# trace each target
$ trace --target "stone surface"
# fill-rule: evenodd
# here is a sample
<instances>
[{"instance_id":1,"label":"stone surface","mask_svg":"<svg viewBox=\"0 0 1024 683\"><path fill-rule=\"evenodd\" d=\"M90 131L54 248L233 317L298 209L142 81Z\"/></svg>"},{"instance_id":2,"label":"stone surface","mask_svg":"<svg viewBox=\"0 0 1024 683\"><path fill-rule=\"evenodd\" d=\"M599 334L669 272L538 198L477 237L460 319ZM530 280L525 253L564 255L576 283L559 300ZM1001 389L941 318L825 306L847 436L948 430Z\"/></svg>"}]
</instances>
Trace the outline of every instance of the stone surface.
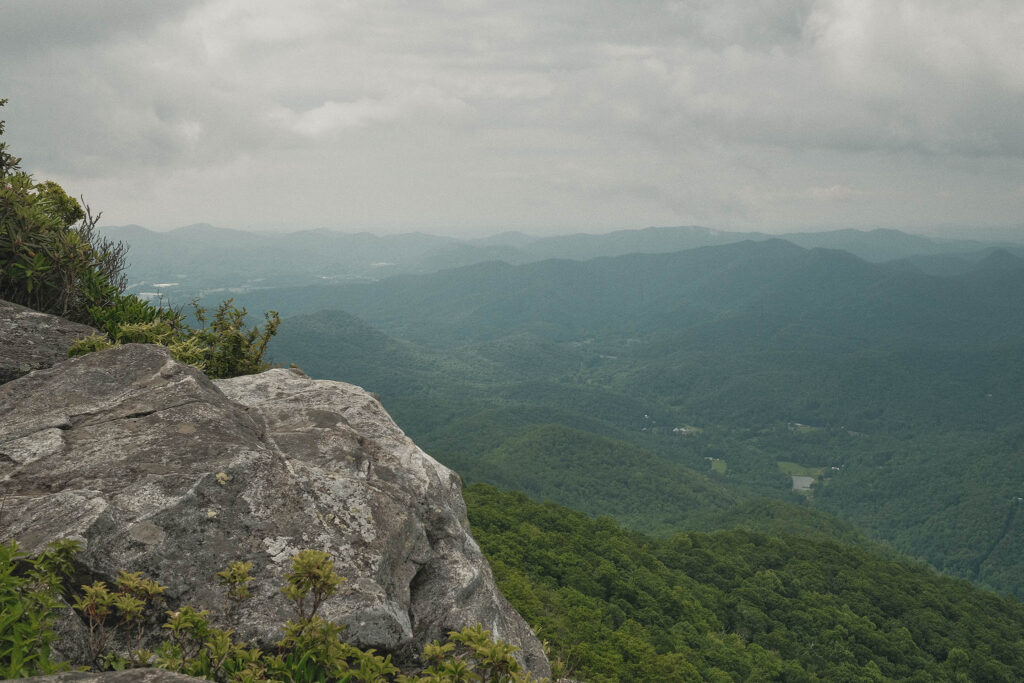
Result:
<instances>
[{"instance_id":1,"label":"stone surface","mask_svg":"<svg viewBox=\"0 0 1024 683\"><path fill-rule=\"evenodd\" d=\"M67 358L67 350L75 340L98 333L94 328L70 322L62 318L37 312L19 305L0 300L0 384L16 379L35 369L46 368Z\"/></svg>"},{"instance_id":2,"label":"stone surface","mask_svg":"<svg viewBox=\"0 0 1024 683\"><path fill-rule=\"evenodd\" d=\"M127 345L63 362L0 386L0 498L6 497L0 541L16 538L29 553L65 536L82 540L80 580L112 580L119 570L142 571L167 586L168 608L186 604L212 609L215 622L265 646L280 638L279 624L294 614L279 589L294 553L308 547L331 553L346 580L340 592L323 604L322 616L349 625L344 634L352 643L393 653L397 663L412 663L424 643L467 625L481 623L498 637L522 648L522 660L535 675L550 675L539 641L497 590L489 566L469 533L459 477L418 449L397 427L374 397L357 387L337 382L315 381L294 370L274 370L258 375L214 382L195 369L172 360L162 347ZM233 560L253 562L253 598L228 615L213 576Z\"/></svg>"}]
</instances>

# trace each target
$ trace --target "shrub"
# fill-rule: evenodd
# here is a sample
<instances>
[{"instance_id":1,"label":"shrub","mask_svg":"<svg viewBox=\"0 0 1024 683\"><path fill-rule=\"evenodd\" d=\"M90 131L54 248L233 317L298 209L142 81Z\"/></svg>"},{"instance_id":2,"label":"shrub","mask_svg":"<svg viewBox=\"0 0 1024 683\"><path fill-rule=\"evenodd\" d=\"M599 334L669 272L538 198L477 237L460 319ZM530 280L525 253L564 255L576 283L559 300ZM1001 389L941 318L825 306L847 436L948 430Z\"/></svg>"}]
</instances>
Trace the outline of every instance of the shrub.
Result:
<instances>
[{"instance_id":1,"label":"shrub","mask_svg":"<svg viewBox=\"0 0 1024 683\"><path fill-rule=\"evenodd\" d=\"M246 327L244 319L248 311L234 307L230 298L218 306L212 317L208 317L207 310L193 302L195 318L204 326L194 329L184 322L184 316L178 312L156 307L130 296L120 298L116 307L97 310L96 322L107 333L92 336L76 341L68 351L68 356L77 356L126 343L150 343L166 346L176 360L195 366L212 378L226 378L255 373L270 368L264 359L268 343L275 334L280 323L279 315L274 310L265 314L265 327Z\"/></svg>"},{"instance_id":2,"label":"shrub","mask_svg":"<svg viewBox=\"0 0 1024 683\"><path fill-rule=\"evenodd\" d=\"M89 308L110 305L125 288L123 273L126 245L103 239L95 230L100 214L94 215L53 181L35 182L31 176L20 169L20 160L8 153L6 143L0 143L0 298L84 323L90 322ZM4 122L0 120L0 136L4 129ZM0 100L1 107L7 100Z\"/></svg>"},{"instance_id":3,"label":"shrub","mask_svg":"<svg viewBox=\"0 0 1024 683\"><path fill-rule=\"evenodd\" d=\"M62 605L60 598L61 583L71 572L71 560L79 546L71 541L62 541L51 545L49 549L35 558L31 558L20 552L15 541L5 545L0 544L0 679L7 679L47 674L66 669L65 665L50 660L50 645L57 636L52 629L54 611Z\"/></svg>"},{"instance_id":4,"label":"shrub","mask_svg":"<svg viewBox=\"0 0 1024 683\"><path fill-rule=\"evenodd\" d=\"M282 590L295 607L296 617L283 624L284 635L272 654L234 641L232 632L213 627L209 612L188 606L166 612L162 642L152 651L139 649L151 621L145 613L160 601L166 588L138 573L121 573L112 588L101 582L81 587L73 605L88 623L94 670L153 666L214 681L350 681L354 683L455 683L468 680L486 683L526 683L532 678L519 670L512 645L495 641L481 625L451 632L446 643L435 641L424 648L424 669L418 674L402 675L388 656L361 650L340 640L344 626L328 622L317 614L323 600L336 592L345 579L337 575L329 554L305 549L294 556ZM0 676L7 679L48 673L68 668L49 659L49 644L56 638L50 626L55 609L62 605L59 599L62 581L69 575L77 543L61 541L34 559L23 555L14 542L0 548ZM251 563L234 562L216 576L233 603L248 598ZM127 646L127 657L109 649L116 638Z\"/></svg>"},{"instance_id":5,"label":"shrub","mask_svg":"<svg viewBox=\"0 0 1024 683\"><path fill-rule=\"evenodd\" d=\"M201 349L202 360L199 366L211 377L227 378L259 372L269 367L264 358L268 344L280 325L280 318L274 310L264 313L265 325L261 330L257 325L247 329L244 322L246 308L239 309L232 305L232 300L228 299L218 306L212 318L208 317L207 311L193 302L195 317L205 327L190 331L189 336L194 338Z\"/></svg>"},{"instance_id":6,"label":"shrub","mask_svg":"<svg viewBox=\"0 0 1024 683\"><path fill-rule=\"evenodd\" d=\"M275 311L267 312L264 328L244 326L245 309L238 309L225 300L209 317L206 309L195 306L195 316L201 326L195 330L186 325L182 313L124 294L126 245L103 238L95 231L99 218L51 180L38 183L20 169L20 159L10 154L5 143L0 142L0 298L97 327L103 334L77 342L68 355L78 355L123 343L155 343L167 346L178 360L197 366L212 377L223 378L258 372L268 367L264 360L266 348L281 322ZM0 136L5 124L0 119Z\"/></svg>"}]
</instances>

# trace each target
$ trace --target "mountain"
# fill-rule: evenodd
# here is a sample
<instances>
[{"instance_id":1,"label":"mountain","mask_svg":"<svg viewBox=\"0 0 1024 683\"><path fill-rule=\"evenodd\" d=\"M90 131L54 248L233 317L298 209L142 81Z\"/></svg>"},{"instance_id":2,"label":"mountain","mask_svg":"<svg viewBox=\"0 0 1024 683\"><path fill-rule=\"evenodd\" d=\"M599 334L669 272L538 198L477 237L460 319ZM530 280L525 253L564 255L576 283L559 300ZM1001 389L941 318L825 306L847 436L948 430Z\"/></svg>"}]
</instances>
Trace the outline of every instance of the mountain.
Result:
<instances>
[{"instance_id":1,"label":"mountain","mask_svg":"<svg viewBox=\"0 0 1024 683\"><path fill-rule=\"evenodd\" d=\"M928 256L976 251L984 247L985 243L973 240L932 238L889 229L878 229L867 231L845 229L833 231L783 234L778 236L806 248L822 248L842 250L868 261L880 263L913 256Z\"/></svg>"},{"instance_id":2,"label":"mountain","mask_svg":"<svg viewBox=\"0 0 1024 683\"><path fill-rule=\"evenodd\" d=\"M160 289L179 304L208 291L229 292L295 284L305 284L341 279L376 279L395 271L403 272L419 259L456 243L453 239L417 233L380 237L367 233L348 234L322 229L282 234L246 232L198 224L164 232L152 232L136 226L106 227L101 231L108 239L123 241L130 246L127 272L130 282L139 285L131 291L152 291L154 283L177 283Z\"/></svg>"},{"instance_id":3,"label":"mountain","mask_svg":"<svg viewBox=\"0 0 1024 683\"><path fill-rule=\"evenodd\" d=\"M974 251L983 247L984 243L968 240L937 239L891 230L879 229L868 231L850 229L818 232L786 233L776 235L754 232L732 232L693 226L653 227L640 230L622 230L600 235L579 234L538 239L520 247L535 260L554 258L586 260L603 256L617 256L632 253L665 253L746 241L763 241L771 239L783 239L806 248L823 248L843 250L869 261L882 262L903 258Z\"/></svg>"},{"instance_id":4,"label":"mountain","mask_svg":"<svg viewBox=\"0 0 1024 683\"><path fill-rule=\"evenodd\" d=\"M1024 332L1024 312L1016 303L1024 293L1024 276L985 260L959 277L938 277L887 264L871 264L842 251L800 248L781 239L762 242L746 242L666 254L638 254L587 261L545 261L517 266L500 263L485 263L427 275L395 277L367 285L322 286L252 293L238 298L252 309L275 309L289 315L341 307L390 333L426 343L480 341L516 333L536 331L562 341L595 334L625 337L684 332L693 344L725 343L745 348L792 347L793 343L819 348L891 348L905 346L940 348L1014 341Z\"/></svg>"},{"instance_id":5,"label":"mountain","mask_svg":"<svg viewBox=\"0 0 1024 683\"><path fill-rule=\"evenodd\" d=\"M513 232L475 239L459 239L418 233L378 236L367 233L344 233L326 229L308 230L284 234L243 232L199 224L159 233L135 226L107 227L101 231L109 238L130 244L128 275L137 292L152 292L154 283L166 285L158 289L179 303L212 290L232 292L321 282L375 280L397 274L426 273L496 260L516 265L555 258L581 260L637 253L669 253L706 246L717 246L749 240L763 241L777 238L763 233L730 232L692 226L622 230L604 234L578 234L542 238ZM813 233L790 233L781 237L801 246L842 249L870 261L934 258L983 251L995 243L927 238L890 230L859 231L845 230ZM1024 254L1022 245L1006 243L1005 247Z\"/></svg>"},{"instance_id":6,"label":"mountain","mask_svg":"<svg viewBox=\"0 0 1024 683\"><path fill-rule=\"evenodd\" d=\"M804 249L778 239L678 252L512 265L494 262L426 275L397 277L371 284L261 291L240 297L251 309L312 310L342 306L360 319L331 326L331 313L309 313L287 319L272 347L275 358L314 368L318 376L355 378L380 393L398 421L430 451L471 479L519 489L650 530L666 529L671 520L694 529L717 525L683 505L664 505L676 481L690 487L693 476L661 474L658 494L640 486L612 487L623 475L614 464L645 462L637 452L615 444L627 443L666 462L706 476L734 502L720 506L722 525L733 508L767 495L790 503L802 500L946 571L1024 596L1024 548L1019 548L1011 502L1024 494L1024 473L1017 465L1024 447L1020 417L1024 412L1024 310L1024 271L1014 254L997 252L960 274L938 277L896 264L874 264L836 250ZM807 494L793 493L791 475L803 471L815 484ZM547 484L571 472L573 486ZM703 499L699 489L677 499ZM347 337L369 334L365 343ZM458 434L478 435L459 443Z\"/></svg>"}]
</instances>

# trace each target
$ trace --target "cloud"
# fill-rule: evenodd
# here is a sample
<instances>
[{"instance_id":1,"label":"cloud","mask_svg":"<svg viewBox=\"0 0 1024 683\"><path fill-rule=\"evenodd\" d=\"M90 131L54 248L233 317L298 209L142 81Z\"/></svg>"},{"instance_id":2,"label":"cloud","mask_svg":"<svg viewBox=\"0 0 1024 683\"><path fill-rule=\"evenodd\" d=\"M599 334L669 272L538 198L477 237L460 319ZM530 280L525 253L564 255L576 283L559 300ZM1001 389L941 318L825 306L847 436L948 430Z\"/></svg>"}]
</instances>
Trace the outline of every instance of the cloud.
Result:
<instances>
[{"instance_id":1,"label":"cloud","mask_svg":"<svg viewBox=\"0 0 1024 683\"><path fill-rule=\"evenodd\" d=\"M854 188L841 185L833 185L828 187L812 187L807 190L807 194L813 199L825 201L844 201L865 198L868 194Z\"/></svg>"},{"instance_id":2,"label":"cloud","mask_svg":"<svg viewBox=\"0 0 1024 683\"><path fill-rule=\"evenodd\" d=\"M729 0L564 0L329 1L201 0L152 3L104 0L89 3L7 0L0 35L9 140L34 171L98 193L110 217L162 227L211 219L239 227L266 220L378 228L583 228L692 222L799 227L824 223L912 225L953 212L963 221L1008 222L1024 208L1010 180L1024 172L1024 5L1002 0L781 0L767 4ZM272 204L276 175L297 179L293 193ZM221 207L203 182L215 184L226 199ZM161 195L172 185L180 195L172 199Z\"/></svg>"},{"instance_id":3,"label":"cloud","mask_svg":"<svg viewBox=\"0 0 1024 683\"><path fill-rule=\"evenodd\" d=\"M87 3L76 0L5 0L3 8L4 21L0 25L0 43L6 58L21 58L49 53L57 47L78 47L95 45L139 32L147 32L160 23L180 21L187 10L202 0L162 0L158 2L139 2L135 0L91 0Z\"/></svg>"}]
</instances>

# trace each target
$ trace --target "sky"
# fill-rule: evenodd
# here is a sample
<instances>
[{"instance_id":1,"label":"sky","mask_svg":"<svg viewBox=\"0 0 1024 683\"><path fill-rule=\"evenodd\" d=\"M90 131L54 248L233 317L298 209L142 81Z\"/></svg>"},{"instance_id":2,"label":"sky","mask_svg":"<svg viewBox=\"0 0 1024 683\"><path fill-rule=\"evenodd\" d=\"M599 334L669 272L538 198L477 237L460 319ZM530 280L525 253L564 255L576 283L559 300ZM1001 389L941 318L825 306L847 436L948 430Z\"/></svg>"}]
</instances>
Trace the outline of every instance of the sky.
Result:
<instances>
[{"instance_id":1,"label":"sky","mask_svg":"<svg viewBox=\"0 0 1024 683\"><path fill-rule=\"evenodd\" d=\"M507 0L89 0L4 0L0 12L0 98L8 98L5 140L37 179L52 178L105 214L103 223L165 229L200 222L241 229L335 228L383 233L414 231L469 236L516 230L539 234L677 225L768 231L892 228L939 234L1024 229L1024 3L1019 0Z\"/></svg>"}]
</instances>

